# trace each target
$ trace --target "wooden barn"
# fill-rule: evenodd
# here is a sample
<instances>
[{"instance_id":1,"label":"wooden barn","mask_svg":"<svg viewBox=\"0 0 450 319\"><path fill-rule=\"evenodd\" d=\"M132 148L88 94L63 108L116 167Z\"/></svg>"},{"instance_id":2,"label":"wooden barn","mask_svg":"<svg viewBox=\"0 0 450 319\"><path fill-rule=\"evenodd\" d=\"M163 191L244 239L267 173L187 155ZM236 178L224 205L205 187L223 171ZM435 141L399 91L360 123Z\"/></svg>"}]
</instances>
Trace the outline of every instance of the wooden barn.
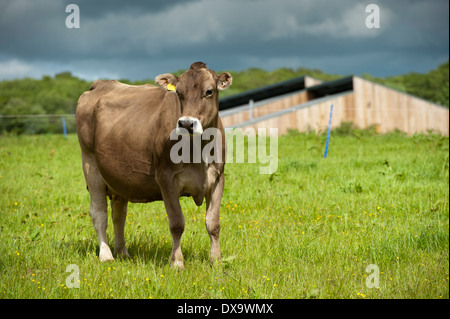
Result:
<instances>
[{"instance_id":1,"label":"wooden barn","mask_svg":"<svg viewBox=\"0 0 450 319\"><path fill-rule=\"evenodd\" d=\"M344 122L351 122L359 128L375 127L378 133L385 133L396 130L402 131L410 135L416 133L432 131L439 132L443 135L449 136L449 109L422 99L355 76L351 76L323 83L316 79L306 76L234 95L220 100L219 109L224 126L230 128L235 127L244 128L277 128L280 135L284 134L290 129L296 129L301 132L310 130L319 131L325 131L328 125L331 104L333 104L332 127L338 127Z\"/></svg>"}]
</instances>

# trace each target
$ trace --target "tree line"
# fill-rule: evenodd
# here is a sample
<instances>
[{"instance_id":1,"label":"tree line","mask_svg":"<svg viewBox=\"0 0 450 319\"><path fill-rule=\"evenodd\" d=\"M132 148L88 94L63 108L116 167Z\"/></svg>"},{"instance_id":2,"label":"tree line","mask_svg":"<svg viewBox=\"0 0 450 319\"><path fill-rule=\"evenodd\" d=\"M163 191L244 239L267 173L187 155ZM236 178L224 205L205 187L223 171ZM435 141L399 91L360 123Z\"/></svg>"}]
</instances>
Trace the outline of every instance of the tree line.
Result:
<instances>
[{"instance_id":1,"label":"tree line","mask_svg":"<svg viewBox=\"0 0 450 319\"><path fill-rule=\"evenodd\" d=\"M39 79L26 78L11 80L4 80L0 82L0 115L32 115L55 114L71 114L75 113L77 101L81 93L89 89L91 82L75 77L68 71L51 76L46 75ZM419 97L444 106L449 106L449 60L436 68L424 74L414 72L403 75L393 76L384 78L374 77L369 74L363 74L362 77L372 81ZM318 69L310 69L301 67L296 69L286 68L280 68L272 71L268 71L258 68L250 68L246 70L233 72L233 84L228 90L221 92L221 97L229 96L234 94L298 77L307 75L323 81L330 81L341 77L344 75L328 74ZM18 120L10 120L6 121L0 118L0 133L12 131L19 133L25 132L25 124ZM52 120L47 120L33 129L32 133L43 133L51 131ZM155 84L153 79L146 80L132 81L125 79L120 79L121 82L137 85L147 83ZM185 70L179 70L173 74L181 74Z\"/></svg>"}]
</instances>

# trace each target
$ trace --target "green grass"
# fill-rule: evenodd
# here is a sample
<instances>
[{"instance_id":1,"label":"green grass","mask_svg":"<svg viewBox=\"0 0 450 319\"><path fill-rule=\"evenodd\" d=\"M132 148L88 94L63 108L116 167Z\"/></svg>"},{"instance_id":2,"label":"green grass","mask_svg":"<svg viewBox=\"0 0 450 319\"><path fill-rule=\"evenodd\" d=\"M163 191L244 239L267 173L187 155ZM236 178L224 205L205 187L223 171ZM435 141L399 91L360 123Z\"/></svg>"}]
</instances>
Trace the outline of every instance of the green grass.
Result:
<instances>
[{"instance_id":1,"label":"green grass","mask_svg":"<svg viewBox=\"0 0 450 319\"><path fill-rule=\"evenodd\" d=\"M210 266L208 259L210 244L204 224L205 204L198 208L189 197L181 200L186 222L182 243L186 270L178 271L167 266L172 244L163 203L130 204L125 233L131 258L107 263L97 262L98 247L96 236L89 215L89 199L81 169L80 153L76 136L70 135L67 140L60 136L0 136L0 298L428 298L449 298L449 138L435 135L419 135L408 137L398 133L376 136L368 134L332 134L327 160L323 158L325 135L292 133L279 139L279 167L275 175L258 175L258 164L230 164L226 166L226 183L221 209L221 247L224 263ZM366 266L376 264L380 272L380 288L366 287ZM79 266L80 288L68 288L66 267L72 264ZM113 229L111 220L107 235L113 247Z\"/></svg>"}]
</instances>

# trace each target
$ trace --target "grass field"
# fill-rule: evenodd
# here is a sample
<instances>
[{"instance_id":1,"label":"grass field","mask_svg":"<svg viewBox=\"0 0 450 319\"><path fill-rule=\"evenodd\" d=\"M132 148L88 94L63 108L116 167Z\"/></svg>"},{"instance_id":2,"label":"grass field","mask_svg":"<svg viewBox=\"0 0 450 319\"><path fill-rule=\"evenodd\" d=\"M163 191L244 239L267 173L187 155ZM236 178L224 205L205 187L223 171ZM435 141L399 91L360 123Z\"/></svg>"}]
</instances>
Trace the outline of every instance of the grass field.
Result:
<instances>
[{"instance_id":1,"label":"grass field","mask_svg":"<svg viewBox=\"0 0 450 319\"><path fill-rule=\"evenodd\" d=\"M76 136L0 136L0 298L366 298L449 298L449 138L435 135L417 135L409 138L401 134L372 135L367 132L340 134L336 131L332 136L327 159L323 158L325 135L291 133L279 139L279 170L273 175L258 175L258 164L230 164L226 166L226 183L221 209L221 248L224 261L211 267L208 260L210 243L204 223L205 204L198 208L190 197L181 200L186 222L182 245L186 270L178 271L168 267L171 248L171 238L163 203L130 204L125 234L131 258L107 263L98 263L98 244L89 214L89 199L81 169L80 152ZM379 287L368 288L365 280L374 274L365 270L371 263L379 268ZM70 264L79 268L79 283L73 272L65 271ZM113 247L113 229L111 220L107 235ZM68 278L80 288L68 288Z\"/></svg>"}]
</instances>

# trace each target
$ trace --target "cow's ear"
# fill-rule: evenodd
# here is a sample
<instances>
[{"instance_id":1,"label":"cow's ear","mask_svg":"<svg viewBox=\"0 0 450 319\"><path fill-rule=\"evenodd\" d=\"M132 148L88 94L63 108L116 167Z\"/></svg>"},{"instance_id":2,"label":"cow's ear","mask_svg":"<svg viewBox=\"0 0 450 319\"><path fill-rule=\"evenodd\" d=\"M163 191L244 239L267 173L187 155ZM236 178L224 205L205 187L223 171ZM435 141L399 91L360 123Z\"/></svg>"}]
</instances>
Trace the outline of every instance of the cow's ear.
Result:
<instances>
[{"instance_id":1,"label":"cow's ear","mask_svg":"<svg viewBox=\"0 0 450 319\"><path fill-rule=\"evenodd\" d=\"M224 90L228 88L232 83L232 77L230 73L226 72L219 74L218 84L218 86L217 84L219 90Z\"/></svg>"},{"instance_id":2,"label":"cow's ear","mask_svg":"<svg viewBox=\"0 0 450 319\"><path fill-rule=\"evenodd\" d=\"M175 87L177 83L177 77L172 74L168 73L166 74L162 74L157 76L155 79L156 84L160 87L167 91L175 91Z\"/></svg>"}]
</instances>

